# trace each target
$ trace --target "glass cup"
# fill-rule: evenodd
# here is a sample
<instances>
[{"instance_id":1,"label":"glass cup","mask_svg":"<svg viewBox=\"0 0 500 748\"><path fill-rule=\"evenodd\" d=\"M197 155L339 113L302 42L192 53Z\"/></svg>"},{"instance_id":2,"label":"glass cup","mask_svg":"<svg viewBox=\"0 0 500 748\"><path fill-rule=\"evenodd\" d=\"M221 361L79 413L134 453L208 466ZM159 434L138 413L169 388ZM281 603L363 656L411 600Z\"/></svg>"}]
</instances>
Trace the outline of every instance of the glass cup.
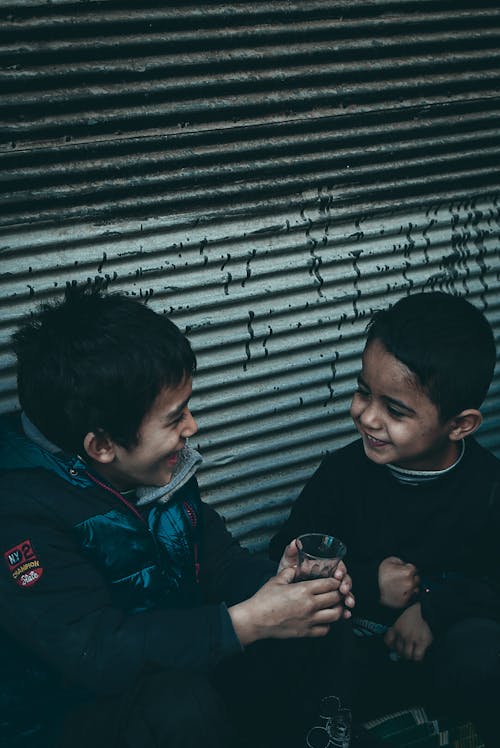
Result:
<instances>
[{"instance_id":1,"label":"glass cup","mask_svg":"<svg viewBox=\"0 0 500 748\"><path fill-rule=\"evenodd\" d=\"M297 543L299 550L298 566L295 581L301 581L333 576L340 560L344 558L347 548L341 540L330 535L319 533L310 533L301 535L297 539Z\"/></svg>"}]
</instances>

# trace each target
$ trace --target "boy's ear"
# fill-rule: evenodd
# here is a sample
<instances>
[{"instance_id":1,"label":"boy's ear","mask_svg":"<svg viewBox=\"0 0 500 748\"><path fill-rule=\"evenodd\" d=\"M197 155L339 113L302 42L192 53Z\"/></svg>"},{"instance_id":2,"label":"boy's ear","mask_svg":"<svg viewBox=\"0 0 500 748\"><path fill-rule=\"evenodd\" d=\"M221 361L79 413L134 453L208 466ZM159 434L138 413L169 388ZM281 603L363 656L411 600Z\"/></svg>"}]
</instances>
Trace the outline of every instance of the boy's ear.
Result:
<instances>
[{"instance_id":1,"label":"boy's ear","mask_svg":"<svg viewBox=\"0 0 500 748\"><path fill-rule=\"evenodd\" d=\"M107 464L113 461L115 457L115 444L105 432L88 432L83 441L84 448L88 456L93 460L102 464Z\"/></svg>"},{"instance_id":2,"label":"boy's ear","mask_svg":"<svg viewBox=\"0 0 500 748\"><path fill-rule=\"evenodd\" d=\"M479 410L475 409L466 409L451 419L449 437L453 441L459 441L477 431L482 422L483 418Z\"/></svg>"}]
</instances>

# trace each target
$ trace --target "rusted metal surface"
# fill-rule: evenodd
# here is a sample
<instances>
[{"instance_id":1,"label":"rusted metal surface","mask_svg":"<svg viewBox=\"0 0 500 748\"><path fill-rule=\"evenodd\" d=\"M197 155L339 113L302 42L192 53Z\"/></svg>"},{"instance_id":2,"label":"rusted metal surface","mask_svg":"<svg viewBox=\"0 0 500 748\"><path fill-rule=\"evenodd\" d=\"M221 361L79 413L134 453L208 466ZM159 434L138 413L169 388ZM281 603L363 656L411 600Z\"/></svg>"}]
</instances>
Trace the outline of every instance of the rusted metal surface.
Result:
<instances>
[{"instance_id":1,"label":"rusted metal surface","mask_svg":"<svg viewBox=\"0 0 500 748\"><path fill-rule=\"evenodd\" d=\"M225 221L116 222L111 232L107 226L35 227L12 236L9 249L2 242L1 312L4 323L0 329L2 410L14 407L14 368L7 346L12 325L27 315L34 305L58 294L69 280L108 279L111 289L122 289L143 298L158 311L166 311L189 335L200 361L193 404L201 429L196 441L206 460L200 478L205 497L225 514L235 532L251 547L261 548L322 454L355 437L347 411L355 380L366 322L372 309L393 302L403 294L429 287L465 294L485 312L500 334L499 245L500 209L496 201L465 201L388 215L344 218L319 208L274 212L272 224L263 215ZM486 424L480 435L483 441L499 452L500 400L497 380L486 403Z\"/></svg>"},{"instance_id":2,"label":"rusted metal surface","mask_svg":"<svg viewBox=\"0 0 500 748\"><path fill-rule=\"evenodd\" d=\"M348 409L369 312L423 287L465 294L486 312L500 338L500 134L500 7L493 1L371 0L186 4L120 1L4 0L0 6L0 190L0 410L16 408L14 362L8 347L11 330L39 303L59 294L67 282L97 279L143 298L157 310L167 312L188 334L201 360L193 403L202 428L196 440L206 459L200 478L206 498L220 508L237 534L250 546L261 549L324 452L354 437ZM481 439L500 454L500 380L496 378L489 395Z\"/></svg>"},{"instance_id":3,"label":"rusted metal surface","mask_svg":"<svg viewBox=\"0 0 500 748\"><path fill-rule=\"evenodd\" d=\"M385 203L397 203L393 180L406 180L411 193L422 198L455 195L453 181L459 180L464 195L488 192L498 184L497 118L500 86L500 10L493 2L324 2L252 3L165 6L156 2L136 3L4 3L0 9L0 68L2 136L0 140L1 179L4 189L2 225L32 221L161 214L189 210L226 210L238 202L245 205L297 192L313 184L337 190L337 199L361 204L372 202L370 192L374 185Z\"/></svg>"}]
</instances>

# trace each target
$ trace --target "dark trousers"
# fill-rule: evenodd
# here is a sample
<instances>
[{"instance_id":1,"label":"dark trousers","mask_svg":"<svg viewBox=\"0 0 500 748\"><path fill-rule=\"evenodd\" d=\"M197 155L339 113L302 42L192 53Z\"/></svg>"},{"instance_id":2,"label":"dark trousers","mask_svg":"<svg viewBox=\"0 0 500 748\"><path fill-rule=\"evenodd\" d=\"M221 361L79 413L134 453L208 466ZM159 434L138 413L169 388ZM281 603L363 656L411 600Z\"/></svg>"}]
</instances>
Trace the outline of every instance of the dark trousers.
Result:
<instances>
[{"instance_id":1,"label":"dark trousers","mask_svg":"<svg viewBox=\"0 0 500 748\"><path fill-rule=\"evenodd\" d=\"M354 711L358 719L366 720L387 712L422 703L434 711L472 720L488 748L496 748L500 743L498 696L500 692L500 624L492 620L470 618L462 621L450 628L445 634L434 641L423 662L391 661L382 639L357 639L355 643L354 672Z\"/></svg>"},{"instance_id":2,"label":"dark trousers","mask_svg":"<svg viewBox=\"0 0 500 748\"><path fill-rule=\"evenodd\" d=\"M214 672L206 674L186 671L163 671L145 675L130 692L121 696L84 704L68 718L59 748L187 748L238 748L242 746L265 748L304 748L306 732L317 718L320 697L335 694L345 704L349 699L349 678L345 676L352 633L344 621L333 626L329 636L320 639L270 640L251 645L243 654L222 663Z\"/></svg>"}]
</instances>

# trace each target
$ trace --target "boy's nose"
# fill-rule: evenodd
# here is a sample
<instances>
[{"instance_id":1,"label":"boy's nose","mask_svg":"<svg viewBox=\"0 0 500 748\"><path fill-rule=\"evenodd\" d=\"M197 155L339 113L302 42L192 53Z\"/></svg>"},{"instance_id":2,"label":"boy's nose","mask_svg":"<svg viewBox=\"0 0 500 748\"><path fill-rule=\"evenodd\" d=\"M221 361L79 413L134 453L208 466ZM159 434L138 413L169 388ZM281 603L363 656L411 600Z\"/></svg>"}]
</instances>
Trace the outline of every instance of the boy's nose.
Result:
<instances>
[{"instance_id":1,"label":"boy's nose","mask_svg":"<svg viewBox=\"0 0 500 748\"><path fill-rule=\"evenodd\" d=\"M185 424L182 434L183 437L186 438L190 437L196 434L198 430L198 425L190 410L188 412L188 417Z\"/></svg>"},{"instance_id":2,"label":"boy's nose","mask_svg":"<svg viewBox=\"0 0 500 748\"><path fill-rule=\"evenodd\" d=\"M381 423L380 415L379 410L375 403L370 403L362 412L359 419L362 425L368 427L372 428L376 428L380 427Z\"/></svg>"}]
</instances>

